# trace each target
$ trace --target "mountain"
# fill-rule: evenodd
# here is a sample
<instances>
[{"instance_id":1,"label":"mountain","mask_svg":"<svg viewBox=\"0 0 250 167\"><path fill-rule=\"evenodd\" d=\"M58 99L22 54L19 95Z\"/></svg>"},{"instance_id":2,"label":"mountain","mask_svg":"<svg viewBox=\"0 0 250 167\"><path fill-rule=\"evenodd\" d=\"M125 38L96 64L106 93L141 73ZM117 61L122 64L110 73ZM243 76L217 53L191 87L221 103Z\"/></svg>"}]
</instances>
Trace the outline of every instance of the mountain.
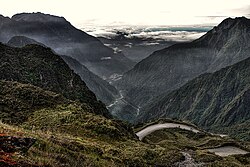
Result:
<instances>
[{"instance_id":1,"label":"mountain","mask_svg":"<svg viewBox=\"0 0 250 167\"><path fill-rule=\"evenodd\" d=\"M32 113L32 111L41 109L45 106L49 108L60 104L65 104L70 103L70 101L66 99L61 95L54 93L55 92L46 91L38 87L36 87L30 84L22 84L17 82L7 81L0 80L0 97L1 101L0 106L0 116L2 121L14 124L17 124L26 121L28 118Z\"/></svg>"},{"instance_id":2,"label":"mountain","mask_svg":"<svg viewBox=\"0 0 250 167\"><path fill-rule=\"evenodd\" d=\"M214 73L210 73L204 74L194 79L183 86L181 88L174 91L161 97L157 100L143 108L138 122L150 121L149 120L167 117L168 118L177 118L183 120L187 120L191 121L203 129L210 130L221 133L227 133L233 136L243 139L250 140L249 136L250 132L249 128L250 124L250 109L249 105L250 101L250 58L233 65L222 69Z\"/></svg>"},{"instance_id":3,"label":"mountain","mask_svg":"<svg viewBox=\"0 0 250 167\"><path fill-rule=\"evenodd\" d=\"M39 87L35 86L31 84L25 84L14 81L8 81L0 80L0 97L1 101L0 105L0 109L1 118L4 123L19 125L25 125L26 128L32 128L32 126L26 126L29 124L33 124L33 128L41 128L42 126L46 126L52 128L51 131L55 131L57 127L50 126L54 123L63 124L60 126L67 126L60 117L65 117L64 119L70 119L70 117L75 117L80 120L82 119L83 123L89 116L93 116L89 119L99 119L105 121L110 122L110 126L115 126L119 131L114 130L112 134L111 132L106 135L115 135L117 132L117 139L124 137L132 139L136 137L131 128L126 124L120 121L116 120L112 120L101 115L93 113L92 110L88 104L70 100L61 95L51 91L47 91ZM59 116L53 120L48 117L62 113L61 116ZM59 129L63 132L67 132L67 129ZM38 118L40 115L40 119L33 119L36 117ZM73 124L73 122L68 122L68 123ZM42 119L41 120L41 117L46 117ZM77 116L83 116L78 118ZM43 120L43 119L47 119L47 121ZM71 121L75 121L73 118ZM60 123L57 121L63 121ZM73 125L77 127L77 124ZM102 135L102 132L98 133ZM73 133L75 131L70 131ZM95 124L94 122L91 123ZM101 125L98 126L101 127ZM74 130L77 131L77 129Z\"/></svg>"},{"instance_id":4,"label":"mountain","mask_svg":"<svg viewBox=\"0 0 250 167\"><path fill-rule=\"evenodd\" d=\"M133 66L133 62L128 59L121 53L115 53L114 50L102 44L98 39L94 37L89 35L82 31L77 29L68 22L65 18L39 13L23 13L15 15L11 18L1 16L0 19L0 42L5 43L15 36L24 36L35 40L53 49L57 53L61 55L66 55L70 56L86 66L93 72L102 78L108 79L112 75L117 74L121 74L125 72Z\"/></svg>"},{"instance_id":5,"label":"mountain","mask_svg":"<svg viewBox=\"0 0 250 167\"><path fill-rule=\"evenodd\" d=\"M108 83L108 82L102 79L88 70L85 66L81 64L76 60L70 57L66 56L61 56L63 59L69 66L72 69L77 73L86 84L90 90L94 92L98 99L99 99L106 104L110 104L111 102L115 100L116 96L119 94L116 88Z\"/></svg>"},{"instance_id":6,"label":"mountain","mask_svg":"<svg viewBox=\"0 0 250 167\"><path fill-rule=\"evenodd\" d=\"M198 164L210 166L227 166L232 163L235 166L243 166L250 163L249 155L240 155L227 158L220 157L206 151L207 148L215 148L230 143L239 147L249 150L249 144L222 138L205 133L196 133L179 129L167 129L159 130L145 137L144 142L138 140L131 127L121 121L109 119L91 112L87 104L71 101L61 95L29 84L24 84L16 82L0 80L0 115L1 119L0 126L1 131L0 136L1 146L0 165L6 167L25 167L30 166L34 167L43 166L109 166L113 167L142 166L174 166L180 166L177 164L186 164L186 153L192 160L191 164Z\"/></svg>"},{"instance_id":7,"label":"mountain","mask_svg":"<svg viewBox=\"0 0 250 167\"><path fill-rule=\"evenodd\" d=\"M69 100L61 95L29 84L25 84L17 82L0 80L0 113L1 121L0 125L1 133L0 139L1 143L1 148L0 162L0 166L6 166L13 167L18 166L22 167L31 166L95 166L99 163L101 167L111 163L113 167L128 164L146 164L150 162L141 156L148 151L154 151L150 147L138 142L132 128L120 121L112 120L92 112L92 108L87 104ZM16 142L11 145L3 142L3 141L12 138L19 139L24 142L25 140L30 138L35 140L35 143L30 150L25 150L26 155L21 151L22 157L17 158L14 148L17 144L18 149L23 146ZM117 151L125 145L128 150L138 146L141 152L134 151L132 152L124 151ZM9 145L10 149L3 147ZM139 156L140 160L135 157ZM119 162L117 160L119 156Z\"/></svg>"},{"instance_id":8,"label":"mountain","mask_svg":"<svg viewBox=\"0 0 250 167\"><path fill-rule=\"evenodd\" d=\"M110 119L102 103L97 101L94 95L86 86L79 76L73 72L60 56L56 55L50 48L45 48L38 45L28 45L22 48L15 48L0 44L0 143L0 166L10 167L45 166L109 166L113 167L142 166L179 166L183 164L214 166L243 166L249 164L250 160L249 154L225 157L221 157L208 151L209 147L210 149L226 146L234 146L249 152L250 145L246 142L238 142L229 138L225 138L207 133L201 130L196 133L179 129L165 129L156 131L145 137L145 140L140 141L134 132L134 128L130 125L118 120ZM170 120L161 120L156 122L151 122L152 127L157 123L181 123L186 126L195 127L187 123L178 122ZM149 123L136 128L137 132L151 125Z\"/></svg>"},{"instance_id":9,"label":"mountain","mask_svg":"<svg viewBox=\"0 0 250 167\"><path fill-rule=\"evenodd\" d=\"M62 95L71 100L78 100L83 103L86 103L93 110L92 112L98 113L106 116L110 116L104 104L96 99L96 97L94 93L90 91L86 85L77 74L75 74L63 60L60 56L56 55L50 48L45 48L41 46L37 45L29 45L22 48L15 48L0 44L0 80L17 81L23 83L31 84L53 92L62 94Z\"/></svg>"},{"instance_id":10,"label":"mountain","mask_svg":"<svg viewBox=\"0 0 250 167\"><path fill-rule=\"evenodd\" d=\"M148 103L149 103L157 96L168 93L180 87L192 79L204 73L216 71L226 66L231 65L249 57L250 49L250 20L244 17L234 19L230 18L226 19L216 27L215 27L200 38L188 43L182 43L176 44L162 50L154 52L152 55L140 62L131 70L124 74L123 78L119 81L118 86L125 92L124 97L136 105L142 107Z\"/></svg>"},{"instance_id":11,"label":"mountain","mask_svg":"<svg viewBox=\"0 0 250 167\"><path fill-rule=\"evenodd\" d=\"M7 43L7 45L14 47L23 47L30 44L35 44L40 45L44 47L47 47L43 44L38 42L33 39L23 36L15 36L11 38Z\"/></svg>"},{"instance_id":12,"label":"mountain","mask_svg":"<svg viewBox=\"0 0 250 167\"><path fill-rule=\"evenodd\" d=\"M64 56L60 55L63 59L75 73L77 73L86 84L89 89L94 92L98 99L99 99L103 102L108 105L109 104L115 100L116 96L118 96L118 92L115 87L112 86L107 82L96 75L90 71L83 65L76 60L68 56ZM15 36L10 39L7 44L10 46L17 47L23 47L27 45L34 44L40 45L46 47L44 44L38 42L33 39L22 36Z\"/></svg>"}]
</instances>

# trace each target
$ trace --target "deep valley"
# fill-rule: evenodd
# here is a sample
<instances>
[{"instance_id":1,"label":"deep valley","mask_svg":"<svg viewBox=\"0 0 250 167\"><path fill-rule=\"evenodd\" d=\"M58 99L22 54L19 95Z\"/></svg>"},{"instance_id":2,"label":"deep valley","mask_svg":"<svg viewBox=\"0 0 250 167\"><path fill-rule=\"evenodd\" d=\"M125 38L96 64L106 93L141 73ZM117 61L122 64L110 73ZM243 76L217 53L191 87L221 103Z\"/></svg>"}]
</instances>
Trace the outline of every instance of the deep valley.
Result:
<instances>
[{"instance_id":1,"label":"deep valley","mask_svg":"<svg viewBox=\"0 0 250 167\"><path fill-rule=\"evenodd\" d=\"M16 14L11 17L0 16L0 167L83 167L87 166L114 167L141 167L145 166L174 167L250 167L250 29L250 20L246 17L226 18L216 26L185 26L181 27L144 29L136 35L135 31L131 33L114 29L115 35L105 36L93 36L76 27L63 17L38 12ZM163 33L175 38L162 38ZM149 32L152 36L146 36Z\"/></svg>"}]
</instances>

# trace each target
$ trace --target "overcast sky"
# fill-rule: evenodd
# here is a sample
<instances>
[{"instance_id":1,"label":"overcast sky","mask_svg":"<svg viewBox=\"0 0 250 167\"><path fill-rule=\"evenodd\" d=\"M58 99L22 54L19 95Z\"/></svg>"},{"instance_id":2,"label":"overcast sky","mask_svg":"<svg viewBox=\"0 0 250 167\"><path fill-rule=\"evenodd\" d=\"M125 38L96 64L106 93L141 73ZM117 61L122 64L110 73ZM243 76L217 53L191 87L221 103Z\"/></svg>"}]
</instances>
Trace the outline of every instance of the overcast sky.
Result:
<instances>
[{"instance_id":1,"label":"overcast sky","mask_svg":"<svg viewBox=\"0 0 250 167\"><path fill-rule=\"evenodd\" d=\"M250 0L176 0L0 0L1 4L0 11L2 15L11 17L14 14L22 12L40 12L63 16L69 21L76 26L79 27L89 24L109 25L114 23L118 24L149 25L183 25L202 24L217 23L221 21L226 17L244 16L249 17L250 15Z\"/></svg>"}]
</instances>

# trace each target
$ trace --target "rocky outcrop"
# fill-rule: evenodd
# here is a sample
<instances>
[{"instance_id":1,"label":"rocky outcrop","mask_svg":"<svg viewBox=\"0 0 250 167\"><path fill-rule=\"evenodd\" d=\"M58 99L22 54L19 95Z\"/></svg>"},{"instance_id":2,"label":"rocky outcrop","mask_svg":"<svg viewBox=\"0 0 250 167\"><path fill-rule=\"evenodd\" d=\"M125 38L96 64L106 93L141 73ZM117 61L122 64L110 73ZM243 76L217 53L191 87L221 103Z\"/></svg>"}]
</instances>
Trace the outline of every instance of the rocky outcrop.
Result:
<instances>
[{"instance_id":1,"label":"rocky outcrop","mask_svg":"<svg viewBox=\"0 0 250 167\"><path fill-rule=\"evenodd\" d=\"M16 160L12 158L13 155L17 153L26 153L29 149L36 141L36 139L32 138L23 138L11 136L5 135L7 134L1 134L0 132L0 166L10 167L25 166L34 166L36 165L31 165L29 164L16 162Z\"/></svg>"},{"instance_id":2,"label":"rocky outcrop","mask_svg":"<svg viewBox=\"0 0 250 167\"><path fill-rule=\"evenodd\" d=\"M11 153L20 152L24 153L28 151L28 150L36 141L36 139L32 138L20 138L12 136L8 136L1 134L0 135L0 142L1 140L0 150L6 153Z\"/></svg>"}]
</instances>

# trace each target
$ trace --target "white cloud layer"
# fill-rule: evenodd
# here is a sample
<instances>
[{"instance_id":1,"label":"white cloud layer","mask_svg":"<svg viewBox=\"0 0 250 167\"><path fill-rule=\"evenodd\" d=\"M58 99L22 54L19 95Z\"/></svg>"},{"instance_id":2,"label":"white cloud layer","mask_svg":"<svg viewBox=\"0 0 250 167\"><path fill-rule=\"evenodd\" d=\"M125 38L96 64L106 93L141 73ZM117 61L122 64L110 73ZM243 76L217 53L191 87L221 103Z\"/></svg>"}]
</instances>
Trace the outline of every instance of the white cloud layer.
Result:
<instances>
[{"instance_id":1,"label":"white cloud layer","mask_svg":"<svg viewBox=\"0 0 250 167\"><path fill-rule=\"evenodd\" d=\"M250 0L208 0L210 1L201 0L137 0L69 0L0 0L1 8L0 13L6 16L11 16L16 13L25 12L43 12L63 16L75 25L79 26L83 26L90 23L95 24L117 24L124 23L122 24L147 25L177 25L198 24L217 23L224 19L220 17L196 17L199 16L240 16L250 14L244 9L249 9L250 4Z\"/></svg>"},{"instance_id":2,"label":"white cloud layer","mask_svg":"<svg viewBox=\"0 0 250 167\"><path fill-rule=\"evenodd\" d=\"M203 35L213 27L196 26L188 27L181 27L183 26L175 27L171 26L167 27L157 26L159 27L138 26L110 26L94 27L90 26L90 27L81 29L91 35L98 37L103 37L110 38L116 36L118 31L122 32L126 32L128 34L127 37L130 38L136 37L143 38L152 38L157 40L176 41L188 41L196 39L202 36Z\"/></svg>"}]
</instances>

